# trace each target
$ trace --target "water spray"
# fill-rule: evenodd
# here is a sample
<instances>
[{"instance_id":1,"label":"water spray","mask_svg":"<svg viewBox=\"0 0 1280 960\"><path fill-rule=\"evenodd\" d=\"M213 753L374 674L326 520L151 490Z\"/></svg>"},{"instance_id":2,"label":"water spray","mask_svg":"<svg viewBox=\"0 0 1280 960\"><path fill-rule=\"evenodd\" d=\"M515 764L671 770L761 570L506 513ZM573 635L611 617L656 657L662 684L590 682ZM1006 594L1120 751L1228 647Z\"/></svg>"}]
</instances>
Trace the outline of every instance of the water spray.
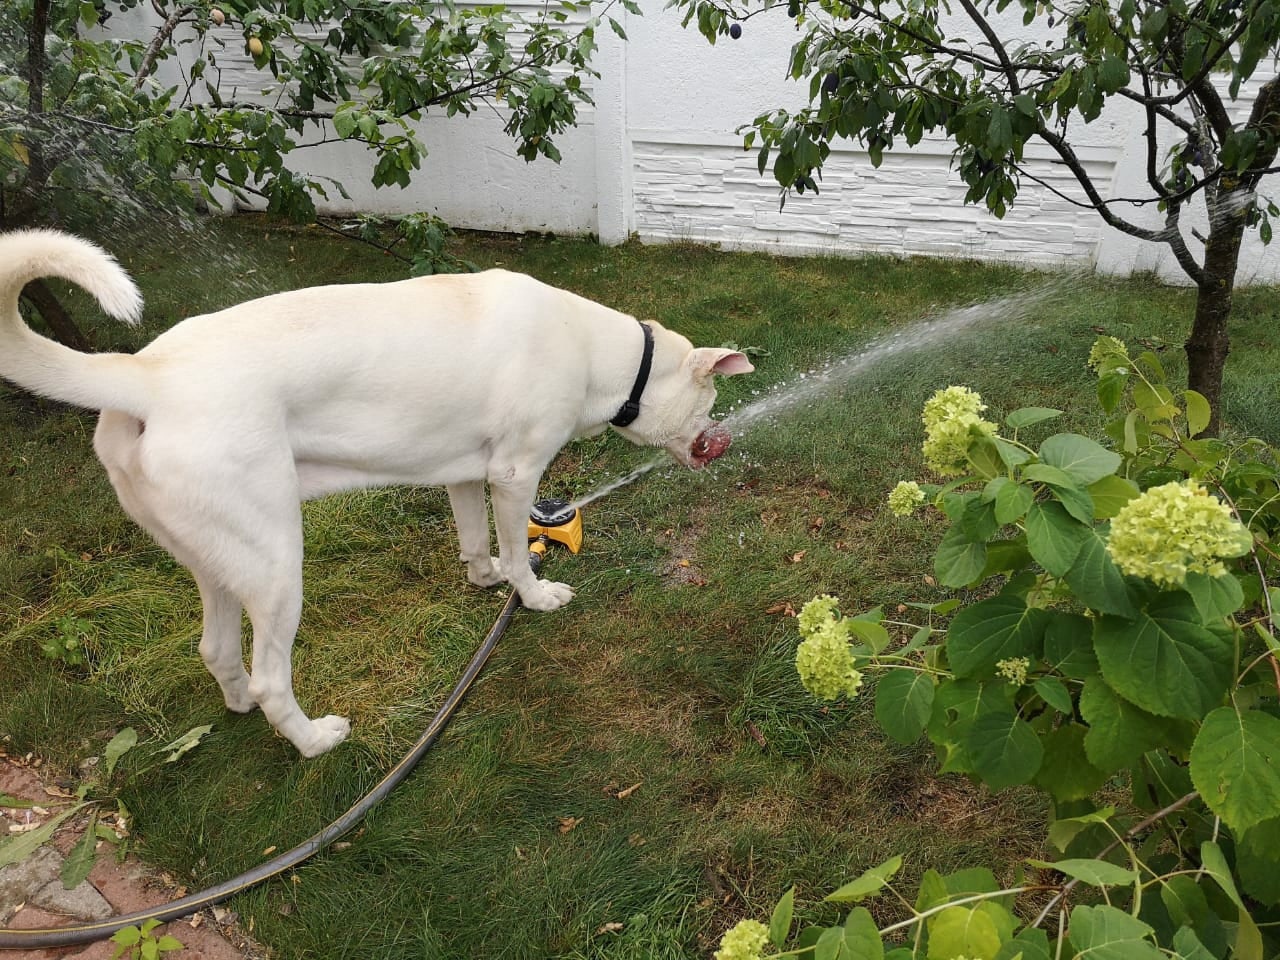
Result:
<instances>
[{"instance_id":1,"label":"water spray","mask_svg":"<svg viewBox=\"0 0 1280 960\"><path fill-rule=\"evenodd\" d=\"M446 699L414 746L375 786L332 823L302 843L240 875L215 886L162 905L100 920L58 927L23 929L0 929L0 951L13 950L27 951L84 944L107 939L119 930L154 920L164 924L218 903L297 866L348 833L405 779L435 742L487 662L520 603L519 593L513 589L498 617ZM581 511L564 500L547 499L537 502L529 518L529 564L538 573L550 543L561 543L573 554L580 552L583 539Z\"/></svg>"}]
</instances>

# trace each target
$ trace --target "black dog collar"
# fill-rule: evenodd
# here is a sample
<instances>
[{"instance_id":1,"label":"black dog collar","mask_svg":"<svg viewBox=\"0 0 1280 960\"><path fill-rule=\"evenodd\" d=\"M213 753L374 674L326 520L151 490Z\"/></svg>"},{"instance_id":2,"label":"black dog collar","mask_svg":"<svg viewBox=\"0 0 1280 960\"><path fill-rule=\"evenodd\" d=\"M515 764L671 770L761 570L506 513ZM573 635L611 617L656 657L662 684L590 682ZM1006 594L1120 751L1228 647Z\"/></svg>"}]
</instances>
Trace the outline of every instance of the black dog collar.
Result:
<instances>
[{"instance_id":1,"label":"black dog collar","mask_svg":"<svg viewBox=\"0 0 1280 960\"><path fill-rule=\"evenodd\" d=\"M644 342L642 357L636 379L629 397L616 414L609 422L614 426L623 427L630 425L640 414L640 398L646 386L651 367L654 348L654 340L651 328L641 321L640 326L643 332Z\"/></svg>"}]
</instances>

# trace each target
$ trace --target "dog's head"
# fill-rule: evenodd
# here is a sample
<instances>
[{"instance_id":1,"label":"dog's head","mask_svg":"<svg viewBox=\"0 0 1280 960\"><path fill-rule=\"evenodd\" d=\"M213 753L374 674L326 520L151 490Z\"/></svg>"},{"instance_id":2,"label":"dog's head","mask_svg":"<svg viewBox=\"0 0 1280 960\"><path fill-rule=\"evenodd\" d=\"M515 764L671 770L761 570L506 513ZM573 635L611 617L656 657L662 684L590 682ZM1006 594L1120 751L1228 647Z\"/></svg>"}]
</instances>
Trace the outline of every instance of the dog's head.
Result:
<instances>
[{"instance_id":1,"label":"dog's head","mask_svg":"<svg viewBox=\"0 0 1280 960\"><path fill-rule=\"evenodd\" d=\"M709 417L716 398L715 375L725 376L752 372L754 367L742 352L725 348L694 348L687 338L649 321L654 335L653 368L641 398L639 416L628 427L617 427L620 433L639 444L664 447L679 462L692 469L699 469L726 452L731 442L729 431Z\"/></svg>"}]
</instances>

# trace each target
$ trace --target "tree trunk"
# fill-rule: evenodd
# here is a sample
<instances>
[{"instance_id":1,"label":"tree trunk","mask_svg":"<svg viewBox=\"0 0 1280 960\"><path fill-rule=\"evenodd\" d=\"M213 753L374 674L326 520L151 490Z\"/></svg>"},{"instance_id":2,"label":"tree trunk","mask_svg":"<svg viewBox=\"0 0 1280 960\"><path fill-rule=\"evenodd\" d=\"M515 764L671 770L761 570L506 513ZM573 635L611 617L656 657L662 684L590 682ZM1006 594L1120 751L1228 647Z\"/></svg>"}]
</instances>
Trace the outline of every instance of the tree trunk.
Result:
<instances>
[{"instance_id":1,"label":"tree trunk","mask_svg":"<svg viewBox=\"0 0 1280 960\"><path fill-rule=\"evenodd\" d=\"M1230 348L1229 327L1238 262L1246 221L1245 213L1247 207L1238 203L1240 199L1236 194L1225 192L1211 205L1210 230L1206 244L1202 278L1199 284L1193 324L1184 348L1188 364L1188 387L1204 395L1213 413L1205 435L1217 437L1221 424L1221 397L1224 365Z\"/></svg>"},{"instance_id":2,"label":"tree trunk","mask_svg":"<svg viewBox=\"0 0 1280 960\"><path fill-rule=\"evenodd\" d=\"M77 350L88 351L92 349L90 342L80 330L55 295L42 280L36 280L27 284L21 294L37 309L53 336L58 342Z\"/></svg>"}]
</instances>

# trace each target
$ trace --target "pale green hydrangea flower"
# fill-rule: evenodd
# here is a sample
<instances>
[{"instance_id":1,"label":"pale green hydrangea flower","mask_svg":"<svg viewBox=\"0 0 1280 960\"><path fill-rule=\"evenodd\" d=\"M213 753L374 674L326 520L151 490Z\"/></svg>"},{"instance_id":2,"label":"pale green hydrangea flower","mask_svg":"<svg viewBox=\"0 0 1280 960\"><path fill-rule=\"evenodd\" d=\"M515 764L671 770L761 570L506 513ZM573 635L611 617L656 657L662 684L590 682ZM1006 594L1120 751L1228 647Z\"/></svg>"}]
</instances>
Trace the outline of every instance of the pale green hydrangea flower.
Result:
<instances>
[{"instance_id":1,"label":"pale green hydrangea flower","mask_svg":"<svg viewBox=\"0 0 1280 960\"><path fill-rule=\"evenodd\" d=\"M714 960L762 960L765 948L769 941L769 930L764 924L751 918L741 921L723 935L719 949L714 953Z\"/></svg>"},{"instance_id":2,"label":"pale green hydrangea flower","mask_svg":"<svg viewBox=\"0 0 1280 960\"><path fill-rule=\"evenodd\" d=\"M962 386L952 386L939 390L925 403L922 418L927 433L922 449L926 464L940 476L953 476L962 473L968 465L967 453L973 428L986 435L995 434L996 425L978 416L986 407L979 394Z\"/></svg>"},{"instance_id":3,"label":"pale green hydrangea flower","mask_svg":"<svg viewBox=\"0 0 1280 960\"><path fill-rule=\"evenodd\" d=\"M917 483L913 481L899 481L888 496L888 505L891 512L896 516L905 517L914 512L915 508L924 502L926 496Z\"/></svg>"},{"instance_id":4,"label":"pale green hydrangea flower","mask_svg":"<svg viewBox=\"0 0 1280 960\"><path fill-rule=\"evenodd\" d=\"M1025 684L1030 663L1029 659L1025 657L1017 657L998 661L996 667L998 675L1004 678L1011 684L1021 686Z\"/></svg>"},{"instance_id":5,"label":"pale green hydrangea flower","mask_svg":"<svg viewBox=\"0 0 1280 960\"><path fill-rule=\"evenodd\" d=\"M811 694L820 699L834 701L844 696L854 698L863 684L863 675L856 667L856 659L850 646L847 626L840 621L832 619L799 644L795 659L796 667L803 685Z\"/></svg>"},{"instance_id":6,"label":"pale green hydrangea flower","mask_svg":"<svg viewBox=\"0 0 1280 960\"><path fill-rule=\"evenodd\" d=\"M1116 369L1129 364L1127 345L1117 338L1103 335L1099 337L1092 346L1087 363L1090 368L1100 373L1104 372L1108 369Z\"/></svg>"},{"instance_id":7,"label":"pale green hydrangea flower","mask_svg":"<svg viewBox=\"0 0 1280 960\"><path fill-rule=\"evenodd\" d=\"M1123 573L1145 578L1164 586L1182 586L1189 572L1203 573L1211 577L1222 576L1227 571L1220 559L1244 555L1252 546L1252 537L1247 528L1234 517L1229 508L1193 479L1152 487L1126 504L1112 521L1107 551Z\"/></svg>"},{"instance_id":8,"label":"pale green hydrangea flower","mask_svg":"<svg viewBox=\"0 0 1280 960\"><path fill-rule=\"evenodd\" d=\"M838 609L839 598L824 594L813 598L802 607L797 619L799 631L802 637L809 638L835 620Z\"/></svg>"}]
</instances>

